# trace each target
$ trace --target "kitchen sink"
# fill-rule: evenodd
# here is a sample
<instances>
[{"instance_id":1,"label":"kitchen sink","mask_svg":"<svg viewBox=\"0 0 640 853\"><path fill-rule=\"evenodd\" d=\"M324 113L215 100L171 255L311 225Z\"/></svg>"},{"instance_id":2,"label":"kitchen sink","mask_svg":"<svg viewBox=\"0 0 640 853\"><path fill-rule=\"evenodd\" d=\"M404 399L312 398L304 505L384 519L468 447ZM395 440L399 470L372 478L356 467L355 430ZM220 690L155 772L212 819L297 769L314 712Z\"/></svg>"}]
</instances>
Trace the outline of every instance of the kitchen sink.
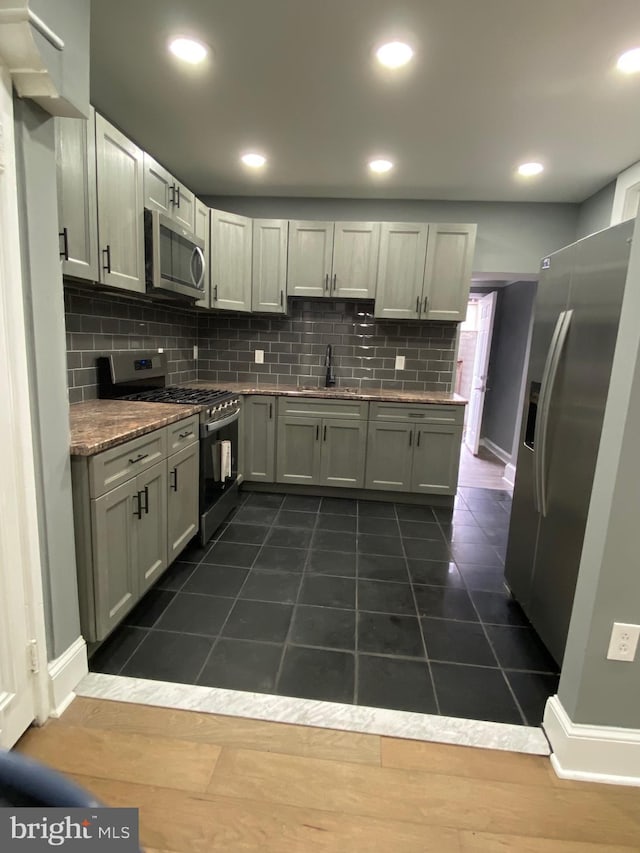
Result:
<instances>
[{"instance_id":1,"label":"kitchen sink","mask_svg":"<svg viewBox=\"0 0 640 853\"><path fill-rule=\"evenodd\" d=\"M333 387L327 388L320 386L309 386L304 385L295 387L298 392L313 392L317 394L328 393L335 394L356 395L361 393L360 389L353 387Z\"/></svg>"}]
</instances>

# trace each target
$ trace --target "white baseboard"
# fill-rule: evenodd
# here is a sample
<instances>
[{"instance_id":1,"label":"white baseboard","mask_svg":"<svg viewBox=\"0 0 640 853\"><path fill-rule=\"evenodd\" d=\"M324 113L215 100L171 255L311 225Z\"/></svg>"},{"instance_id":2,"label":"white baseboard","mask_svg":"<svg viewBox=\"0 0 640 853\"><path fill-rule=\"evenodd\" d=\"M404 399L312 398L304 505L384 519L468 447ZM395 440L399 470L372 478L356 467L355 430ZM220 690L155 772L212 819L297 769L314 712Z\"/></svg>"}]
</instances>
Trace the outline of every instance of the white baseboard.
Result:
<instances>
[{"instance_id":1,"label":"white baseboard","mask_svg":"<svg viewBox=\"0 0 640 853\"><path fill-rule=\"evenodd\" d=\"M551 763L559 778L631 786L640 786L640 729L635 729L579 724L572 722L556 694L547 701L544 716L543 727L552 748Z\"/></svg>"},{"instance_id":2,"label":"white baseboard","mask_svg":"<svg viewBox=\"0 0 640 853\"><path fill-rule=\"evenodd\" d=\"M510 462L506 465L504 473L503 479L507 481L512 487L515 485L515 480L516 468L515 464Z\"/></svg>"},{"instance_id":3,"label":"white baseboard","mask_svg":"<svg viewBox=\"0 0 640 853\"><path fill-rule=\"evenodd\" d=\"M480 444L485 447L506 465L511 462L511 455L487 438L480 438Z\"/></svg>"},{"instance_id":4,"label":"white baseboard","mask_svg":"<svg viewBox=\"0 0 640 853\"><path fill-rule=\"evenodd\" d=\"M78 637L60 656L48 664L49 682L50 716L59 718L75 697L74 689L88 673L88 668L86 642L82 637Z\"/></svg>"}]
</instances>

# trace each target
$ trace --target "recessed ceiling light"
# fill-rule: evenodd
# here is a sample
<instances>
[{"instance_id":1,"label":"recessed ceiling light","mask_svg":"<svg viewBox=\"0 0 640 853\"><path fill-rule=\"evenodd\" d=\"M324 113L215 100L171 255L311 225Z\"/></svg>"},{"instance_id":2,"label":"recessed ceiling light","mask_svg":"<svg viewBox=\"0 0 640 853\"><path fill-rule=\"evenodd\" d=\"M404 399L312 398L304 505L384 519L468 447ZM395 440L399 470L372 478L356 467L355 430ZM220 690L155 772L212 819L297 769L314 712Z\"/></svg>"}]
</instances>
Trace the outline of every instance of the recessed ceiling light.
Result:
<instances>
[{"instance_id":1,"label":"recessed ceiling light","mask_svg":"<svg viewBox=\"0 0 640 853\"><path fill-rule=\"evenodd\" d=\"M378 173L382 173L387 172L392 169L394 164L390 160L384 159L374 159L369 162L369 167L371 171Z\"/></svg>"},{"instance_id":2,"label":"recessed ceiling light","mask_svg":"<svg viewBox=\"0 0 640 853\"><path fill-rule=\"evenodd\" d=\"M203 61L207 55L208 51L205 45L195 40L183 37L175 37L169 43L169 49L178 58L190 64L197 64Z\"/></svg>"},{"instance_id":3,"label":"recessed ceiling light","mask_svg":"<svg viewBox=\"0 0 640 853\"><path fill-rule=\"evenodd\" d=\"M398 68L408 63L413 56L413 50L408 44L396 41L382 45L376 52L376 57L381 64L389 68Z\"/></svg>"},{"instance_id":4,"label":"recessed ceiling light","mask_svg":"<svg viewBox=\"0 0 640 853\"><path fill-rule=\"evenodd\" d=\"M540 173L544 170L544 166L538 162L529 162L520 165L517 170L520 175L525 176L534 176Z\"/></svg>"},{"instance_id":5,"label":"recessed ceiling light","mask_svg":"<svg viewBox=\"0 0 640 853\"><path fill-rule=\"evenodd\" d=\"M617 67L621 72L628 74L640 72L640 48L635 48L625 52L618 58Z\"/></svg>"},{"instance_id":6,"label":"recessed ceiling light","mask_svg":"<svg viewBox=\"0 0 640 853\"><path fill-rule=\"evenodd\" d=\"M252 168L260 168L265 165L266 161L266 157L260 154L256 153L247 153L242 155L241 159L244 164Z\"/></svg>"}]
</instances>

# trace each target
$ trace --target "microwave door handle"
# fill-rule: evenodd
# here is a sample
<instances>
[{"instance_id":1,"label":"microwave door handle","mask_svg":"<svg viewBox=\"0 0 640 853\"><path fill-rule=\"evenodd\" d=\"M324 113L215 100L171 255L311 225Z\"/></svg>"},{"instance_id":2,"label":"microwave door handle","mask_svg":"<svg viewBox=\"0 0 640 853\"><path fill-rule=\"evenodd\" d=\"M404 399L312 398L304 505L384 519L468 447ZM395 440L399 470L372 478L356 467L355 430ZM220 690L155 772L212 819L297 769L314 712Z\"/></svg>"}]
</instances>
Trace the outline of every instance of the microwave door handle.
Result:
<instances>
[{"instance_id":1,"label":"microwave door handle","mask_svg":"<svg viewBox=\"0 0 640 853\"><path fill-rule=\"evenodd\" d=\"M191 274L194 285L198 290L203 290L203 283L206 270L205 259L203 251L199 246L195 246L193 250L191 261ZM200 275L197 281L195 280L194 271L194 261L195 257L199 257L201 265L201 270Z\"/></svg>"}]
</instances>

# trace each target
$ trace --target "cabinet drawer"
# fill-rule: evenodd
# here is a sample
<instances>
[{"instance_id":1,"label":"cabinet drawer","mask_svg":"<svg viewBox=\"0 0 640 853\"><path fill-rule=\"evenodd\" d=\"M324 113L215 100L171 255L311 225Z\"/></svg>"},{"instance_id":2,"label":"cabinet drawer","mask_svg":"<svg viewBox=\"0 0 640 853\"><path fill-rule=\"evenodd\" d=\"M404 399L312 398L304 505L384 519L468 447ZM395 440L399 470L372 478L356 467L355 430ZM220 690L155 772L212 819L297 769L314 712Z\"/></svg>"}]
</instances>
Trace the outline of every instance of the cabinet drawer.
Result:
<instances>
[{"instance_id":1,"label":"cabinet drawer","mask_svg":"<svg viewBox=\"0 0 640 853\"><path fill-rule=\"evenodd\" d=\"M440 406L432 404L412 404L371 402L370 419L377 422L394 421L417 423L423 423L457 425L462 425L464 418L464 406L456 405Z\"/></svg>"},{"instance_id":2,"label":"cabinet drawer","mask_svg":"<svg viewBox=\"0 0 640 853\"><path fill-rule=\"evenodd\" d=\"M294 417L331 417L343 419L367 419L369 405L367 401L326 399L320 398L302 398L282 396L278 401L278 418L287 416Z\"/></svg>"},{"instance_id":3,"label":"cabinet drawer","mask_svg":"<svg viewBox=\"0 0 640 853\"><path fill-rule=\"evenodd\" d=\"M90 497L95 498L118 486L166 457L167 453L166 432L164 428L136 438L131 441L98 454L90 459L89 470L89 477Z\"/></svg>"},{"instance_id":4,"label":"cabinet drawer","mask_svg":"<svg viewBox=\"0 0 640 853\"><path fill-rule=\"evenodd\" d=\"M167 453L171 454L199 440L199 417L196 415L191 417L170 425L166 428L167 434Z\"/></svg>"}]
</instances>

